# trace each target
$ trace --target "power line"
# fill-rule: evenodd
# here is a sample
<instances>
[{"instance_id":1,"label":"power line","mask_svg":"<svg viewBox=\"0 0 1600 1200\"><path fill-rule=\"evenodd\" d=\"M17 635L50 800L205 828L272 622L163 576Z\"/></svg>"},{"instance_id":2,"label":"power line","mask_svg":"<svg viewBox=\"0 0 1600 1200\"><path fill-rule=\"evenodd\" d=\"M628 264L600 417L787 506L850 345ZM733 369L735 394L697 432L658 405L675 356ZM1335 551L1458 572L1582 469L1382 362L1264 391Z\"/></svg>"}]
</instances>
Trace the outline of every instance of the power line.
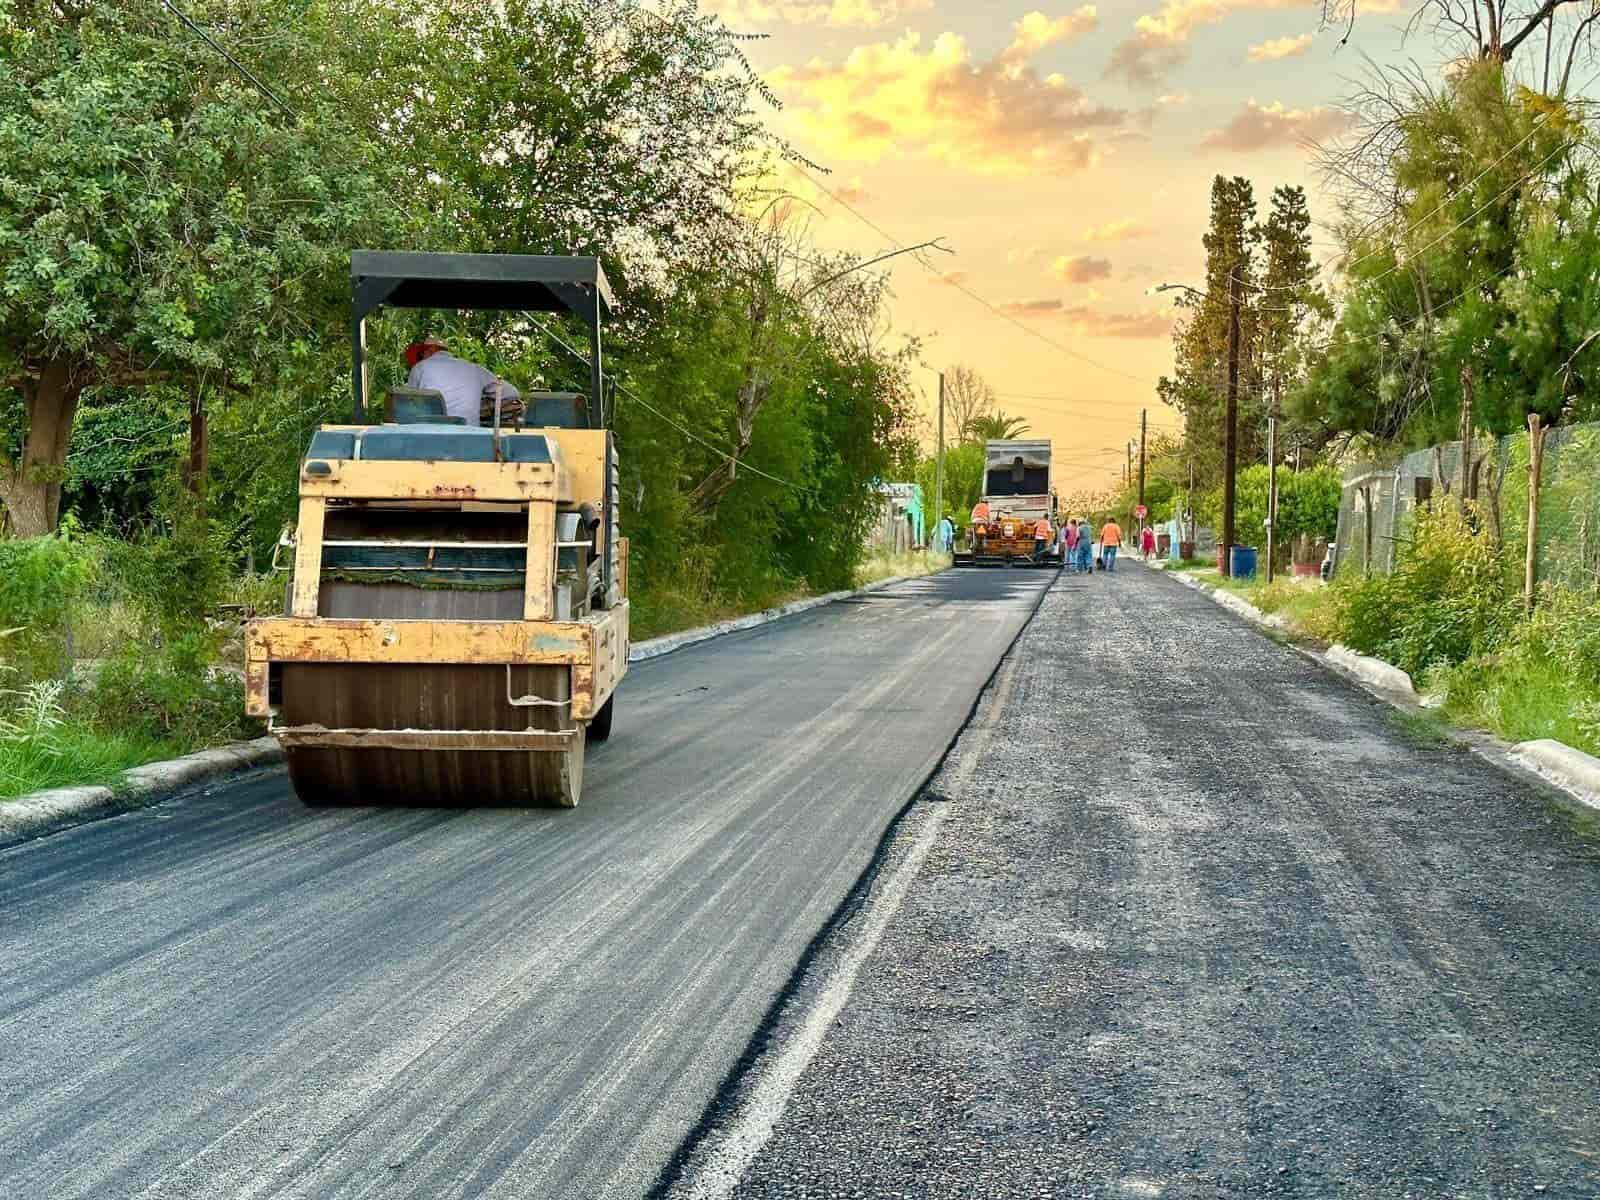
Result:
<instances>
[{"instance_id":1,"label":"power line","mask_svg":"<svg viewBox=\"0 0 1600 1200\"><path fill-rule=\"evenodd\" d=\"M174 5L171 0L162 0L163 5L186 26L220 55L287 116L294 121L298 121L298 117L283 100L251 72L205 30Z\"/></svg>"},{"instance_id":2,"label":"power line","mask_svg":"<svg viewBox=\"0 0 1600 1200\"><path fill-rule=\"evenodd\" d=\"M764 471L700 436L646 401L612 374L611 379L613 387L691 440L709 450L734 466L771 481L798 491L806 491L802 486ZM589 356L576 349L556 332L534 317L525 317L528 321L580 361L588 364Z\"/></svg>"},{"instance_id":3,"label":"power line","mask_svg":"<svg viewBox=\"0 0 1600 1200\"><path fill-rule=\"evenodd\" d=\"M1143 384L1148 384L1148 380L1094 359L1054 339L1003 310L959 280L954 280L938 270L920 254L914 254L914 258L927 272L965 295L1013 326L1064 354L1109 373ZM843 208L895 248L904 249L904 244L826 185L810 169L789 161L790 168L802 174Z\"/></svg>"}]
</instances>

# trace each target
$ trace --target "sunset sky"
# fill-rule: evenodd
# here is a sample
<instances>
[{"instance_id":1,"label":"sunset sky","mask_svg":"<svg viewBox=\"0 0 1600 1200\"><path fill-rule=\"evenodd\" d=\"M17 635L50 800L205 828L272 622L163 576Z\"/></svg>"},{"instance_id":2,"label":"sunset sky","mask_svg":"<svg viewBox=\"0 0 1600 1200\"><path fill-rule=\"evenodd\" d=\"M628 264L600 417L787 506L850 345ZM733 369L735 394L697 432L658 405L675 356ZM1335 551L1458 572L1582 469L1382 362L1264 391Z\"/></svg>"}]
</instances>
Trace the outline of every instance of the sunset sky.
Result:
<instances>
[{"instance_id":1,"label":"sunset sky","mask_svg":"<svg viewBox=\"0 0 1600 1200\"><path fill-rule=\"evenodd\" d=\"M895 328L924 337L931 367L968 362L996 386L1002 407L1057 443L1059 490L1103 483L1120 474L1125 442L1137 432L1139 407L1149 405L1152 431L1177 427L1177 418L1154 395L1154 381L1171 366L1171 307L1145 291L1158 281L1199 282L1210 180L1217 172L1251 177L1263 215L1274 185L1304 184L1318 225L1336 220L1309 165L1305 140L1338 134L1341 118L1333 105L1363 68L1362 54L1384 61L1434 51L1425 40L1403 46L1395 0L1365 0L1349 46L1338 46L1343 30L1319 30L1321 6L1297 0L1184 0L1057 4L1026 0L701 0L737 30L767 35L749 46L748 56L785 104L774 125L801 151L832 170L824 183L890 237L907 244L941 236L957 254L935 256L944 279L904 258L893 270ZM887 250L885 237L795 176L788 182L824 209L815 234L823 245L870 254ZM1031 336L956 287L955 282L1067 349L1114 369L1101 369ZM1320 227L1312 253L1320 262L1333 251Z\"/></svg>"}]
</instances>

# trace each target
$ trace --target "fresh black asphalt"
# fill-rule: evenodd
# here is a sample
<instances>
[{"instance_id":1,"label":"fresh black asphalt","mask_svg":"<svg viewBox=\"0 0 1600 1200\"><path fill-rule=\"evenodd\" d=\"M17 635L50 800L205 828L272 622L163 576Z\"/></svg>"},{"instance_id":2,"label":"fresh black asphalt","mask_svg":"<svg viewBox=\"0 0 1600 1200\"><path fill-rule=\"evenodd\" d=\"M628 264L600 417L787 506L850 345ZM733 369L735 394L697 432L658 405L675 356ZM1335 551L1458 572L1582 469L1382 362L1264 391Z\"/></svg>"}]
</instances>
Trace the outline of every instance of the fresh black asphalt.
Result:
<instances>
[{"instance_id":1,"label":"fresh black asphalt","mask_svg":"<svg viewBox=\"0 0 1600 1200\"><path fill-rule=\"evenodd\" d=\"M1052 573L964 571L905 584L635 666L623 686L613 741L591 751L582 806L574 811L305 810L277 774L239 782L0 851L0 1198L27 1200L170 1198L640 1197L702 1115L813 938L868 863L885 828L936 764Z\"/></svg>"},{"instance_id":2,"label":"fresh black asphalt","mask_svg":"<svg viewBox=\"0 0 1600 1200\"><path fill-rule=\"evenodd\" d=\"M1066 577L1046 599L936 781L899 827L889 857L944 803L938 839L767 1142L732 1194L742 1200L789 1197L1418 1198L1600 1197L1600 836L1595 822L1394 712L1171 580L1127 563L1114 579ZM825 952L813 968L824 979L833 965Z\"/></svg>"}]
</instances>

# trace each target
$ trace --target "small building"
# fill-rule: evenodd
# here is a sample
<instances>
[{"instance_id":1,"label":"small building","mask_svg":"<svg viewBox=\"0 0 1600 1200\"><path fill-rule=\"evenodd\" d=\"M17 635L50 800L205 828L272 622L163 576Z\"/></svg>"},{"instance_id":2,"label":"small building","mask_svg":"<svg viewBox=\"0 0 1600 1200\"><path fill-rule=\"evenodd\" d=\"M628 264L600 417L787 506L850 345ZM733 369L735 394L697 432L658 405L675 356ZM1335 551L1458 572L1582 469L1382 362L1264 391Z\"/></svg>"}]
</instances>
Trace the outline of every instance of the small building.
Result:
<instances>
[{"instance_id":1,"label":"small building","mask_svg":"<svg viewBox=\"0 0 1600 1200\"><path fill-rule=\"evenodd\" d=\"M878 516L867 532L866 545L871 549L902 553L924 546L926 535L924 500L920 484L910 483L880 483L877 488L880 501Z\"/></svg>"}]
</instances>

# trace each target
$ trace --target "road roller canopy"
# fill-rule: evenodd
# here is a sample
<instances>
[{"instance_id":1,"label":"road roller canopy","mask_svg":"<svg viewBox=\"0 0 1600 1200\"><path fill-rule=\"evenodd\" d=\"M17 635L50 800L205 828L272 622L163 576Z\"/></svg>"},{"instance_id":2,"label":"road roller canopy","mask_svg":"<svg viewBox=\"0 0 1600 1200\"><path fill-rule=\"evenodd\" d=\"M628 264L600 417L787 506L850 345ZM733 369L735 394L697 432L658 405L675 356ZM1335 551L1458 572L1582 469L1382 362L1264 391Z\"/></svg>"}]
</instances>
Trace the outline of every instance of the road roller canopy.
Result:
<instances>
[{"instance_id":1,"label":"road roller canopy","mask_svg":"<svg viewBox=\"0 0 1600 1200\"><path fill-rule=\"evenodd\" d=\"M601 324L614 306L611 288L599 258L592 256L469 254L356 250L352 252L352 380L355 421L366 421L366 373L365 318L382 306L414 309L568 312L585 322L590 334L590 388L588 411L590 428L606 427L601 339Z\"/></svg>"}]
</instances>

